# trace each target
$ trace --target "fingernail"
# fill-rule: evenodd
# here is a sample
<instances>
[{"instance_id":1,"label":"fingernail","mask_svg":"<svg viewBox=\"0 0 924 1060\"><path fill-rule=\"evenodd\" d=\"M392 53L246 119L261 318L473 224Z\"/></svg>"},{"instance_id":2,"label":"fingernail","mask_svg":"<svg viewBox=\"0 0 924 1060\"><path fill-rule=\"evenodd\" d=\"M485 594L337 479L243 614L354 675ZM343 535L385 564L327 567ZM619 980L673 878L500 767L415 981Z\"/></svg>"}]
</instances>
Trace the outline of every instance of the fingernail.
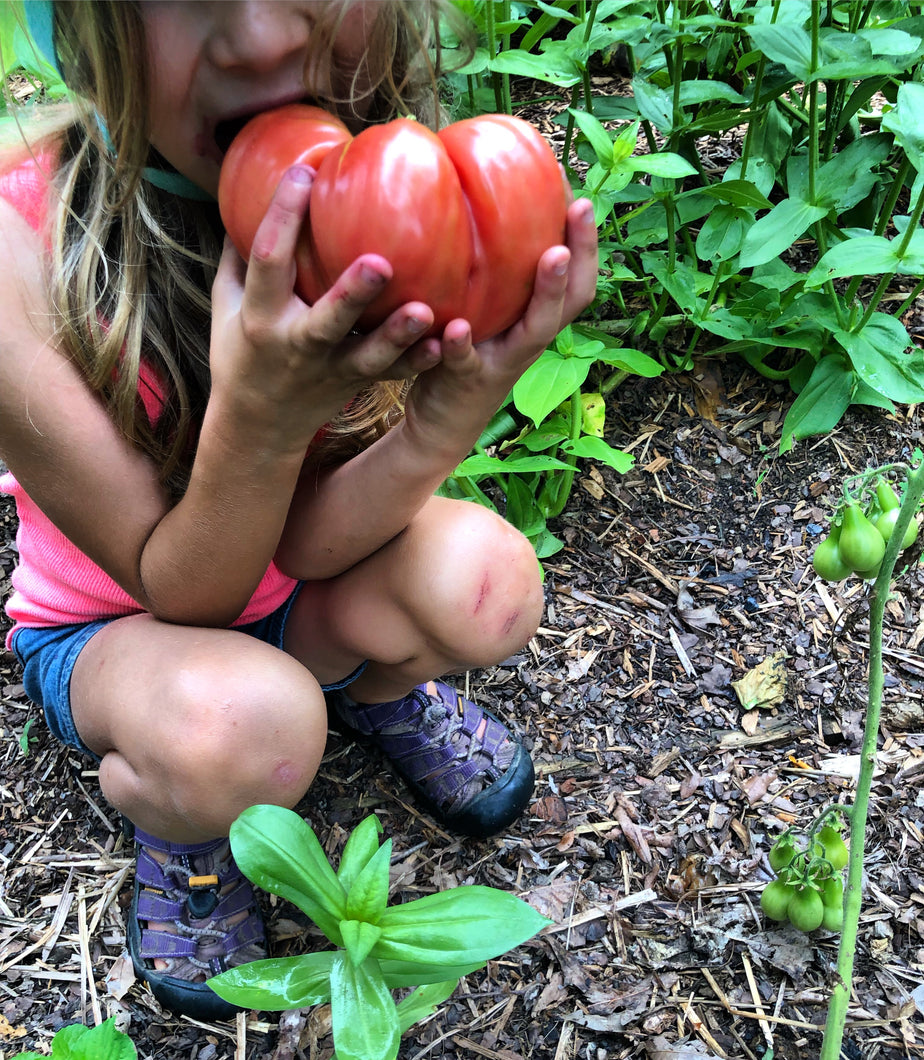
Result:
<instances>
[{"instance_id":1,"label":"fingernail","mask_svg":"<svg viewBox=\"0 0 924 1060\"><path fill-rule=\"evenodd\" d=\"M406 326L408 331L412 333L421 333L425 328L425 322L418 317L414 316L407 317Z\"/></svg>"},{"instance_id":2,"label":"fingernail","mask_svg":"<svg viewBox=\"0 0 924 1060\"><path fill-rule=\"evenodd\" d=\"M570 260L569 258L565 258L555 264L553 271L556 276L563 276L567 273Z\"/></svg>"},{"instance_id":3,"label":"fingernail","mask_svg":"<svg viewBox=\"0 0 924 1060\"><path fill-rule=\"evenodd\" d=\"M308 185L311 181L311 173L306 167L300 166L292 166L289 171L289 178L293 184L302 185Z\"/></svg>"},{"instance_id":4,"label":"fingernail","mask_svg":"<svg viewBox=\"0 0 924 1060\"><path fill-rule=\"evenodd\" d=\"M377 270L365 264L361 265L361 275L364 280L371 284L381 284L385 282L385 277Z\"/></svg>"},{"instance_id":5,"label":"fingernail","mask_svg":"<svg viewBox=\"0 0 924 1060\"><path fill-rule=\"evenodd\" d=\"M584 222L593 222L594 220L593 204L587 199L581 199L577 202L580 207L580 219Z\"/></svg>"}]
</instances>

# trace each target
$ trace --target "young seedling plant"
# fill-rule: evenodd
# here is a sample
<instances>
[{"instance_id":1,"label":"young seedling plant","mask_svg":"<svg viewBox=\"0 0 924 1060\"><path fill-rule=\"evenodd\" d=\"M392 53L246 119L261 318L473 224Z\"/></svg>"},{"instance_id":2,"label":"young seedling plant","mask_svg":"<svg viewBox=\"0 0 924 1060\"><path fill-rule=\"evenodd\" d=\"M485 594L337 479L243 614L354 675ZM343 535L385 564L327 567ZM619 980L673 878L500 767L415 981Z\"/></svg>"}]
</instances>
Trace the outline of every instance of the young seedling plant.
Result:
<instances>
[{"instance_id":1,"label":"young seedling plant","mask_svg":"<svg viewBox=\"0 0 924 1060\"><path fill-rule=\"evenodd\" d=\"M855 800L851 807L830 807L814 822L802 844L793 832L784 833L770 852L770 863L778 877L766 886L760 905L771 919L787 919L806 932L822 926L835 931L842 916L836 975L829 1006L820 1060L839 1060L852 981L862 895L862 874L871 787L875 765L884 680L882 643L885 608L899 555L914 544L918 534L918 514L924 494L924 460L916 453L917 467L894 464L865 471L844 481L844 496L832 521L831 530L813 554L813 568L824 580L839 581L851 576L874 581L870 606L870 653L867 708ZM850 832L849 853L835 825L839 814L848 819ZM905 477L901 498L888 479ZM846 864L847 874L841 907L841 871Z\"/></svg>"},{"instance_id":2,"label":"young seedling plant","mask_svg":"<svg viewBox=\"0 0 924 1060\"><path fill-rule=\"evenodd\" d=\"M256 885L293 903L315 923L336 949L289 957L260 960L234 968L208 980L209 986L222 998L243 1008L277 1011L330 1003L336 1060L393 1060L397 1055L401 1033L429 1014L454 991L460 977L482 968L487 962L526 941L551 922L514 895L486 886L460 886L394 906L388 906L391 839L380 844L381 825L375 816L366 817L349 837L335 872L311 827L295 812L272 805L254 805L243 812L230 827L231 849L242 872ZM415 988L396 1004L392 991L410 987Z\"/></svg>"}]
</instances>

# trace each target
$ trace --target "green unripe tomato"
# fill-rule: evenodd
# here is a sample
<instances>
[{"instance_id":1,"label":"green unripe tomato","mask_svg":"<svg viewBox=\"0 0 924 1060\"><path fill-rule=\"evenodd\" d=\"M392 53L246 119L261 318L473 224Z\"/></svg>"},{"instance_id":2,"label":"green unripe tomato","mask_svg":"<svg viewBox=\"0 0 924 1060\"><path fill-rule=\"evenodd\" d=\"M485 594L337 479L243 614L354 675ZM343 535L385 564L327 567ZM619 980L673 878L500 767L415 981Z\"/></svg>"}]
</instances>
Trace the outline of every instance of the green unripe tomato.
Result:
<instances>
[{"instance_id":1,"label":"green unripe tomato","mask_svg":"<svg viewBox=\"0 0 924 1060\"><path fill-rule=\"evenodd\" d=\"M819 891L811 885L798 888L792 893L787 910L787 915L791 923L798 929L807 933L815 930L822 925L824 913L824 905Z\"/></svg>"},{"instance_id":2,"label":"green unripe tomato","mask_svg":"<svg viewBox=\"0 0 924 1060\"><path fill-rule=\"evenodd\" d=\"M823 907L823 914L821 927L829 931L838 932L842 929L844 917L844 894L843 883L840 876L831 876L822 885L821 896Z\"/></svg>"},{"instance_id":3,"label":"green unripe tomato","mask_svg":"<svg viewBox=\"0 0 924 1060\"><path fill-rule=\"evenodd\" d=\"M794 890L782 879L778 878L767 884L761 895L760 903L762 911L769 919L779 922L785 922L788 918L788 908Z\"/></svg>"},{"instance_id":4,"label":"green unripe tomato","mask_svg":"<svg viewBox=\"0 0 924 1060\"><path fill-rule=\"evenodd\" d=\"M840 527L834 526L827 537L821 541L816 548L812 558L812 566L818 576L826 581L837 582L844 580L853 572L853 568L842 559L839 545Z\"/></svg>"},{"instance_id":5,"label":"green unripe tomato","mask_svg":"<svg viewBox=\"0 0 924 1060\"><path fill-rule=\"evenodd\" d=\"M847 865L849 857L848 847L838 831L833 825L825 824L816 835L812 847L812 855L825 858L837 873Z\"/></svg>"},{"instance_id":6,"label":"green unripe tomato","mask_svg":"<svg viewBox=\"0 0 924 1060\"><path fill-rule=\"evenodd\" d=\"M869 572L878 568L885 553L885 541L856 503L850 503L845 510L839 538L839 550L841 559L856 572Z\"/></svg>"},{"instance_id":7,"label":"green unripe tomato","mask_svg":"<svg viewBox=\"0 0 924 1060\"><path fill-rule=\"evenodd\" d=\"M900 507L900 499L892 487L885 479L880 477L876 486L876 496L882 512L886 512Z\"/></svg>"},{"instance_id":8,"label":"green unripe tomato","mask_svg":"<svg viewBox=\"0 0 924 1060\"><path fill-rule=\"evenodd\" d=\"M891 508L884 511L875 519L874 524L877 530L887 543L890 539L899 515L899 508ZM917 538L919 529L916 519L912 518L906 530L902 541L901 548L906 550Z\"/></svg>"},{"instance_id":9,"label":"green unripe tomato","mask_svg":"<svg viewBox=\"0 0 924 1060\"><path fill-rule=\"evenodd\" d=\"M791 836L787 835L777 840L769 852L768 860L772 869L779 874L790 866L797 852L796 848Z\"/></svg>"}]
</instances>

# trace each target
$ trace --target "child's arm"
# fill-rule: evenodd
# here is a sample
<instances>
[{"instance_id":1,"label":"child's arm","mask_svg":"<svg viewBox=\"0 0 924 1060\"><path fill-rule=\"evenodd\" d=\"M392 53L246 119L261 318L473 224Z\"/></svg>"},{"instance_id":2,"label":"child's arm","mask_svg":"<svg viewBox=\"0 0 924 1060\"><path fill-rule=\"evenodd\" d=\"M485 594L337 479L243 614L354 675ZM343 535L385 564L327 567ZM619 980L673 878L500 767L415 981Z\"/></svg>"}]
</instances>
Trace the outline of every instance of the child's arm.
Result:
<instances>
[{"instance_id":1,"label":"child's arm","mask_svg":"<svg viewBox=\"0 0 924 1060\"><path fill-rule=\"evenodd\" d=\"M276 551L309 442L315 431L372 378L409 376L431 365L438 351L409 351L420 332L411 328L415 315L425 329L433 319L424 305L404 306L362 343L341 344L359 313L388 280L388 263L371 255L353 264L326 298L309 310L292 292L294 241L307 204L308 185L290 178L280 189L258 235L256 251L247 269L231 249L225 254L215 287L211 361L213 382L188 489L175 505L161 486L153 463L123 438L78 368L56 349L43 269L44 249L40 239L12 207L0 199L0 452L26 491L60 529L146 610L164 619L192 625L227 625L241 614Z\"/></svg>"},{"instance_id":2,"label":"child's arm","mask_svg":"<svg viewBox=\"0 0 924 1060\"><path fill-rule=\"evenodd\" d=\"M597 284L597 241L592 209L588 200L578 200L569 211L566 247L550 248L540 261L533 298L523 318L503 335L473 347L467 322L452 320L441 339L439 364L418 375L407 398L405 419L367 450L334 470L317 476L305 475L300 483L277 557L280 566L297 577L324 578L344 570L398 534L470 450L494 412L502 405L514 383L561 329L592 301Z\"/></svg>"}]
</instances>

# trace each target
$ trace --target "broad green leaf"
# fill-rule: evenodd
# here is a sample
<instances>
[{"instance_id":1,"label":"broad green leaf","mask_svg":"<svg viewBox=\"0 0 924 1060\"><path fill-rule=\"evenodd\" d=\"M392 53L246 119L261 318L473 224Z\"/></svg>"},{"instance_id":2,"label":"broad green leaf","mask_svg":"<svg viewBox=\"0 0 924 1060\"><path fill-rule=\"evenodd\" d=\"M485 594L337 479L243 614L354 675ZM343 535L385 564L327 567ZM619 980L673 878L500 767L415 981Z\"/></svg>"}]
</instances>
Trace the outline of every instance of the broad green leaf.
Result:
<instances>
[{"instance_id":1,"label":"broad green leaf","mask_svg":"<svg viewBox=\"0 0 924 1060\"><path fill-rule=\"evenodd\" d=\"M762 264L778 256L795 243L813 223L824 217L828 211L823 207L814 206L803 200L788 198L776 204L770 212L757 220L749 230L742 246L740 261L741 267L750 267Z\"/></svg>"},{"instance_id":2,"label":"broad green leaf","mask_svg":"<svg viewBox=\"0 0 924 1060\"><path fill-rule=\"evenodd\" d=\"M668 136L673 130L673 100L670 92L656 87L643 77L639 76L633 79L632 83L633 93L640 115L651 123L661 132Z\"/></svg>"},{"instance_id":3,"label":"broad green leaf","mask_svg":"<svg viewBox=\"0 0 924 1060\"><path fill-rule=\"evenodd\" d=\"M665 367L649 355L639 350L632 348L622 348L609 349L599 355L597 359L607 364L632 374L647 378L654 378L663 373Z\"/></svg>"},{"instance_id":4,"label":"broad green leaf","mask_svg":"<svg viewBox=\"0 0 924 1060\"><path fill-rule=\"evenodd\" d=\"M234 857L245 876L258 886L291 902L308 915L333 943L340 945L339 921L346 918L346 893L326 857L317 837L305 821L296 812L277 806L262 804L249 807L232 823L230 834L231 846Z\"/></svg>"},{"instance_id":5,"label":"broad green leaf","mask_svg":"<svg viewBox=\"0 0 924 1060\"><path fill-rule=\"evenodd\" d=\"M651 154L632 156L629 162L634 170L648 173L652 175L664 178L681 178L696 174L696 169L680 155L670 152L659 152Z\"/></svg>"},{"instance_id":6,"label":"broad green leaf","mask_svg":"<svg viewBox=\"0 0 924 1060\"><path fill-rule=\"evenodd\" d=\"M530 484L518 475L509 475L506 481L506 519L528 538L541 532L546 524L546 520L537 503L536 497Z\"/></svg>"},{"instance_id":7,"label":"broad green leaf","mask_svg":"<svg viewBox=\"0 0 924 1060\"><path fill-rule=\"evenodd\" d=\"M743 177L741 160L734 161L726 171L721 185L710 185L711 190L729 183L746 180L756 188L758 193L766 197L772 190L776 181L776 171L772 163L760 157L751 157L748 163ZM770 203L768 199L766 205L758 208L769 208ZM740 205L752 205L747 202Z\"/></svg>"},{"instance_id":8,"label":"broad green leaf","mask_svg":"<svg viewBox=\"0 0 924 1060\"><path fill-rule=\"evenodd\" d=\"M623 452L612 447L601 438L589 435L585 435L575 440L566 440L561 447L563 451L583 459L593 459L604 463L613 468L620 473L625 473L630 470L634 463L634 457L630 454Z\"/></svg>"},{"instance_id":9,"label":"broad green leaf","mask_svg":"<svg viewBox=\"0 0 924 1060\"><path fill-rule=\"evenodd\" d=\"M797 80L808 81L811 74L812 47L811 36L800 22L778 22L772 25L752 25L746 30L757 47L770 59L783 65Z\"/></svg>"},{"instance_id":10,"label":"broad green leaf","mask_svg":"<svg viewBox=\"0 0 924 1060\"><path fill-rule=\"evenodd\" d=\"M882 128L892 133L896 141L904 150L915 169L920 173L924 170L924 122L921 117L924 113L924 85L916 82L908 82L899 86L895 106L883 112Z\"/></svg>"},{"instance_id":11,"label":"broad green leaf","mask_svg":"<svg viewBox=\"0 0 924 1060\"><path fill-rule=\"evenodd\" d=\"M592 115L582 110L570 108L569 112L574 118L576 124L589 141L601 165L608 168L614 160L613 143L610 135L600 121Z\"/></svg>"},{"instance_id":12,"label":"broad green leaf","mask_svg":"<svg viewBox=\"0 0 924 1060\"><path fill-rule=\"evenodd\" d=\"M484 967L487 961L482 961L459 964L451 964L437 961L431 962L392 960L379 960L384 979L389 988L396 989L426 984L440 983L450 979L456 980Z\"/></svg>"},{"instance_id":13,"label":"broad green leaf","mask_svg":"<svg viewBox=\"0 0 924 1060\"><path fill-rule=\"evenodd\" d=\"M907 403L915 403L924 400L924 352L916 350L910 354L906 352L910 343L909 335L903 325L892 316L874 312L869 322L859 333L839 331L833 335L848 354L853 368L862 381L874 390L892 400Z\"/></svg>"},{"instance_id":14,"label":"broad green leaf","mask_svg":"<svg viewBox=\"0 0 924 1060\"><path fill-rule=\"evenodd\" d=\"M377 961L371 958L358 967L354 965L342 954L338 954L334 961L331 973L331 1014L334 1045L338 1060L393 1060L397 1055L400 1043L399 1021L394 999L385 983Z\"/></svg>"},{"instance_id":15,"label":"broad green leaf","mask_svg":"<svg viewBox=\"0 0 924 1060\"><path fill-rule=\"evenodd\" d=\"M383 830L380 820L373 814L363 820L353 831L345 845L337 871L338 878L348 894L355 879L379 849L380 839Z\"/></svg>"},{"instance_id":16,"label":"broad green leaf","mask_svg":"<svg viewBox=\"0 0 924 1060\"><path fill-rule=\"evenodd\" d=\"M474 454L462 462L455 470L454 475L465 477L483 475L505 475L511 473L529 473L553 470L569 470L571 466L553 456L529 456L501 458L482 454Z\"/></svg>"},{"instance_id":17,"label":"broad green leaf","mask_svg":"<svg viewBox=\"0 0 924 1060\"><path fill-rule=\"evenodd\" d=\"M478 447L487 448L507 438L513 437L518 431L518 423L509 411L505 408L501 408L491 419L478 439Z\"/></svg>"},{"instance_id":18,"label":"broad green leaf","mask_svg":"<svg viewBox=\"0 0 924 1060\"><path fill-rule=\"evenodd\" d=\"M605 401L600 393L582 393L581 398L581 414L582 418L581 427L583 433L595 437L602 438L604 433L606 414Z\"/></svg>"},{"instance_id":19,"label":"broad green leaf","mask_svg":"<svg viewBox=\"0 0 924 1060\"><path fill-rule=\"evenodd\" d=\"M888 156L890 149L889 137L882 135L868 135L860 138L847 146L819 168L816 178L817 205L835 207L839 212L847 210L867 197L879 179L876 169Z\"/></svg>"},{"instance_id":20,"label":"broad green leaf","mask_svg":"<svg viewBox=\"0 0 924 1060\"><path fill-rule=\"evenodd\" d=\"M537 426L556 408L582 386L588 375L592 361L583 357L563 357L555 350L546 350L513 385L513 397L516 408L524 415L529 417Z\"/></svg>"},{"instance_id":21,"label":"broad green leaf","mask_svg":"<svg viewBox=\"0 0 924 1060\"><path fill-rule=\"evenodd\" d=\"M784 419L779 450L781 454L789 451L796 440L831 431L837 424L850 404L857 377L845 359L838 355L831 354L823 357L816 365L808 381L789 409Z\"/></svg>"},{"instance_id":22,"label":"broad green leaf","mask_svg":"<svg viewBox=\"0 0 924 1060\"><path fill-rule=\"evenodd\" d=\"M549 82L559 87L567 88L577 84L581 79L581 69L571 56L562 47L554 50L550 49L540 55L513 50L502 52L490 60L489 67L495 71Z\"/></svg>"},{"instance_id":23,"label":"broad green leaf","mask_svg":"<svg viewBox=\"0 0 924 1060\"><path fill-rule=\"evenodd\" d=\"M373 924L377 923L387 904L389 885L389 872L392 849L392 840L388 838L369 860L353 882L347 894L346 911L348 919L362 920Z\"/></svg>"},{"instance_id":24,"label":"broad green leaf","mask_svg":"<svg viewBox=\"0 0 924 1060\"><path fill-rule=\"evenodd\" d=\"M451 996L458 984L457 978L417 988L397 1005L399 1028L402 1034L415 1024L435 1012L437 1007Z\"/></svg>"},{"instance_id":25,"label":"broad green leaf","mask_svg":"<svg viewBox=\"0 0 924 1060\"><path fill-rule=\"evenodd\" d=\"M344 947L351 962L357 966L362 965L382 933L380 928L366 921L349 919L340 922L340 927Z\"/></svg>"},{"instance_id":26,"label":"broad green leaf","mask_svg":"<svg viewBox=\"0 0 924 1060\"><path fill-rule=\"evenodd\" d=\"M267 1011L281 1011L325 1003L330 1000L330 977L336 951L326 951L282 958L271 958L245 963L210 978L207 983L219 997L242 1008Z\"/></svg>"},{"instance_id":27,"label":"broad green leaf","mask_svg":"<svg viewBox=\"0 0 924 1060\"><path fill-rule=\"evenodd\" d=\"M701 227L695 242L696 255L704 261L726 261L733 257L740 251L748 230L753 221L753 217L739 208L726 203L720 203L710 214Z\"/></svg>"},{"instance_id":28,"label":"broad green leaf","mask_svg":"<svg viewBox=\"0 0 924 1060\"><path fill-rule=\"evenodd\" d=\"M111 1018L91 1029L83 1024L73 1024L62 1028L55 1034L52 1044L52 1055L55 1060L135 1060L137 1052L130 1038L115 1027L115 1020Z\"/></svg>"},{"instance_id":29,"label":"broad green leaf","mask_svg":"<svg viewBox=\"0 0 924 1060\"><path fill-rule=\"evenodd\" d=\"M882 236L871 235L851 238L830 248L807 275L805 282L807 287L819 287L828 280L841 277L868 276L895 273L918 275L924 274L924 245L917 252L911 247L901 259L897 252L900 240L890 240Z\"/></svg>"},{"instance_id":30,"label":"broad green leaf","mask_svg":"<svg viewBox=\"0 0 924 1060\"><path fill-rule=\"evenodd\" d=\"M745 97L729 85L721 81L693 80L684 79L681 83L680 92L680 102L682 106L695 106L717 100L738 103L746 102Z\"/></svg>"},{"instance_id":31,"label":"broad green leaf","mask_svg":"<svg viewBox=\"0 0 924 1060\"><path fill-rule=\"evenodd\" d=\"M519 945L539 931L550 922L526 903L508 893L482 886L475 885L458 887L388 908L379 922L383 935L373 952L376 957L405 960L420 960L431 963L437 958L452 963L490 960Z\"/></svg>"},{"instance_id":32,"label":"broad green leaf","mask_svg":"<svg viewBox=\"0 0 924 1060\"><path fill-rule=\"evenodd\" d=\"M752 181L737 179L729 179L698 190L731 205L739 207L757 209L770 209L773 205Z\"/></svg>"}]
</instances>

